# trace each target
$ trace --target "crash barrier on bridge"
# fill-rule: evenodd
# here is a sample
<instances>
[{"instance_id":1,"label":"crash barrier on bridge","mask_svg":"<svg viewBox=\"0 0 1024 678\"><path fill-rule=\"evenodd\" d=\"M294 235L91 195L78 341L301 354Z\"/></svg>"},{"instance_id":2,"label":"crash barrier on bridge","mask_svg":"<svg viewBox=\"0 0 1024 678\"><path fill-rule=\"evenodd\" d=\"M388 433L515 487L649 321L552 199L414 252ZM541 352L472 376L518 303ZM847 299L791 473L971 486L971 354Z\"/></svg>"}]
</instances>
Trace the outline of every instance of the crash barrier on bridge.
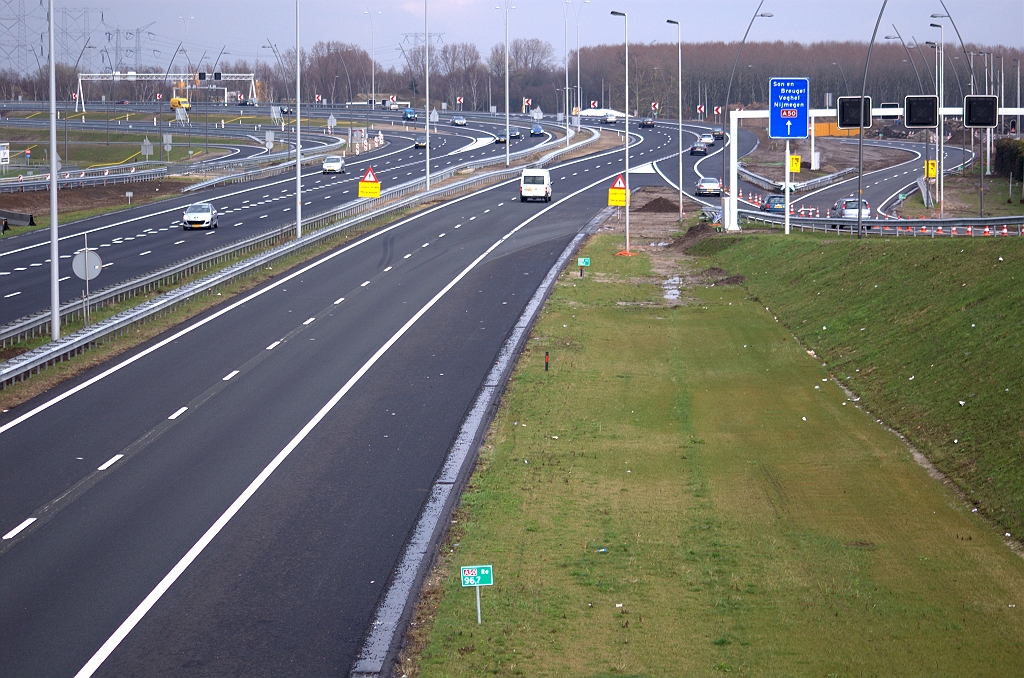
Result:
<instances>
[{"instance_id":1,"label":"crash barrier on bridge","mask_svg":"<svg viewBox=\"0 0 1024 678\"><path fill-rule=\"evenodd\" d=\"M230 265L221 270L167 292L130 309L0 364L0 390L102 344L134 331L150 320L171 313L190 301L213 294L219 289L272 267L278 261L331 240L349 229L423 204L456 196L460 193L493 183L517 178L523 167L514 167L495 171L400 199L380 207L381 199L395 198L409 191L404 185L383 193L380 200L363 199L303 219L304 237L281 244L276 243L295 234L295 222L268 230L244 240L99 291L90 297L90 309L117 302L180 280L250 252L264 250L256 255ZM49 312L43 312L9 324L0 330L2 346L50 331ZM578 144L552 152L530 165L539 166L596 141L600 131L591 130L591 138ZM84 311L82 300L61 305L61 319L79 319ZM450 168L431 177L436 181L443 181L464 168ZM409 183L420 187L422 180Z\"/></svg>"},{"instance_id":2,"label":"crash barrier on bridge","mask_svg":"<svg viewBox=\"0 0 1024 678\"><path fill-rule=\"evenodd\" d=\"M862 220L864 236L909 237L1020 237L1024 231L1024 216L1008 216L1004 217L927 219L902 219L890 218ZM857 235L857 219L802 217L797 215L790 218L790 230L835 233ZM749 223L758 223L775 227L784 227L784 215L743 210L739 210L739 217Z\"/></svg>"},{"instance_id":3,"label":"crash barrier on bridge","mask_svg":"<svg viewBox=\"0 0 1024 678\"><path fill-rule=\"evenodd\" d=\"M58 189L92 186L100 186L147 181L161 178L167 175L167 168L153 163L138 163L114 167L57 172ZM10 179L0 180L0 193L23 192L27 191L50 190L50 173L42 173L33 175L23 175Z\"/></svg>"},{"instance_id":4,"label":"crash barrier on bridge","mask_svg":"<svg viewBox=\"0 0 1024 678\"><path fill-rule=\"evenodd\" d=\"M791 187L791 192L804 192L814 190L843 181L858 172L855 168L846 168L835 173L803 182L793 183ZM752 172L740 165L737 169L738 174L747 182L766 190L780 192L784 190L783 182L778 182Z\"/></svg>"}]
</instances>

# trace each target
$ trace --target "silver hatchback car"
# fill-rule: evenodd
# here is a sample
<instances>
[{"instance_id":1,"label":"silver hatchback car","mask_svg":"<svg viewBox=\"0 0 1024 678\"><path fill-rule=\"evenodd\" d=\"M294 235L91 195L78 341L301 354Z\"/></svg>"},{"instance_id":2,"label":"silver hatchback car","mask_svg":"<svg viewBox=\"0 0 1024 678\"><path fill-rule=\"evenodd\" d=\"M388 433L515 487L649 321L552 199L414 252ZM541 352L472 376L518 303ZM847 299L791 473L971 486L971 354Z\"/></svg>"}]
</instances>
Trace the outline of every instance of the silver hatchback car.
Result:
<instances>
[{"instance_id":1,"label":"silver hatchback car","mask_svg":"<svg viewBox=\"0 0 1024 678\"><path fill-rule=\"evenodd\" d=\"M200 202L188 206L185 211L182 220L182 226L183 230L188 229L200 228L215 229L218 227L218 214L215 208L212 204L205 202Z\"/></svg>"}]
</instances>

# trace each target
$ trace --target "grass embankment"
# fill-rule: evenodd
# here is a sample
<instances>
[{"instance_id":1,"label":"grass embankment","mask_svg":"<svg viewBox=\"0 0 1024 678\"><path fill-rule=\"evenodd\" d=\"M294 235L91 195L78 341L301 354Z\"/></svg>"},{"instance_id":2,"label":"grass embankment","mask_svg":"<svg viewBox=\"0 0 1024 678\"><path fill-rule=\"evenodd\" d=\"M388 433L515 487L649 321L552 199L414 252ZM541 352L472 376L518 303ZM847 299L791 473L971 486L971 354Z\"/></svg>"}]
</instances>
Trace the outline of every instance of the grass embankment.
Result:
<instances>
[{"instance_id":1,"label":"grass embankment","mask_svg":"<svg viewBox=\"0 0 1024 678\"><path fill-rule=\"evenodd\" d=\"M862 404L905 435L987 515L1018 538L1024 534L1024 291L1024 240L1012 238L918 240L899 238L858 240L803 236L794 238L752 237L736 242L713 258L717 264L747 277L747 290L766 304L795 335L829 364L829 371L862 397Z\"/></svg>"},{"instance_id":2,"label":"grass embankment","mask_svg":"<svg viewBox=\"0 0 1024 678\"><path fill-rule=\"evenodd\" d=\"M592 257L591 275L581 281L571 270L563 275L520 361L438 565L441 588L420 605L413 644L426 647L401 666L408 676L691 676L731 672L756 676L949 675L1015 675L1024 671L1024 565L981 520L915 463L905 445L850 402L785 328L740 288L684 288L685 305L666 307L643 259L614 258L622 238L598 235L581 254ZM483 626L476 625L473 589L460 589L458 565L493 563L496 585L483 591ZM543 371L544 351L551 352L551 372Z\"/></svg>"}]
</instances>

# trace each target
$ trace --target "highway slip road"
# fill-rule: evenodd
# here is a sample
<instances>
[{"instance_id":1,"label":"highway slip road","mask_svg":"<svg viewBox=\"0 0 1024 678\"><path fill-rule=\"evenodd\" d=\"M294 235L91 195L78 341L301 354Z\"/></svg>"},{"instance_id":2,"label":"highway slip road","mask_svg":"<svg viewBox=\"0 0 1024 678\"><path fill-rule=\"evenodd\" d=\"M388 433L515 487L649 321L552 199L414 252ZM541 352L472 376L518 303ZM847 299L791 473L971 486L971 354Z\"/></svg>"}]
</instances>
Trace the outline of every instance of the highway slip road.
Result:
<instances>
[{"instance_id":1,"label":"highway slip road","mask_svg":"<svg viewBox=\"0 0 1024 678\"><path fill-rule=\"evenodd\" d=\"M431 486L466 413L511 329L541 280L574 236L606 204L606 189L622 164L618 152L568 163L552 204L519 202L516 183L509 182L444 204L375 232L280 277L0 417L0 676L103 676L346 675ZM664 140L654 135L633 150L648 157Z\"/></svg>"},{"instance_id":2,"label":"highway slip road","mask_svg":"<svg viewBox=\"0 0 1024 678\"><path fill-rule=\"evenodd\" d=\"M62 225L60 239L61 300L65 302L81 298L85 283L73 275L71 268L72 255L84 246L84 235L88 232L90 248L96 248L104 262L104 270L90 287L95 290L145 274L245 238L294 222L294 171L263 180L211 189L151 204ZM423 177L425 150L412 148L415 133L385 132L386 146L374 152L348 158L346 175L322 175L318 165L303 171L303 213L306 218L357 199L358 182L369 166L373 166L385 189ZM0 241L0 325L49 308L49 232L43 229ZM442 128L443 133L431 136L431 166L434 171L483 157L504 153L503 147L489 145L476 151L448 157L446 153L473 145L475 138L465 133ZM182 232L181 217L186 205L200 201L211 201L219 211L219 229ZM547 139L526 137L521 143L526 147Z\"/></svg>"}]
</instances>

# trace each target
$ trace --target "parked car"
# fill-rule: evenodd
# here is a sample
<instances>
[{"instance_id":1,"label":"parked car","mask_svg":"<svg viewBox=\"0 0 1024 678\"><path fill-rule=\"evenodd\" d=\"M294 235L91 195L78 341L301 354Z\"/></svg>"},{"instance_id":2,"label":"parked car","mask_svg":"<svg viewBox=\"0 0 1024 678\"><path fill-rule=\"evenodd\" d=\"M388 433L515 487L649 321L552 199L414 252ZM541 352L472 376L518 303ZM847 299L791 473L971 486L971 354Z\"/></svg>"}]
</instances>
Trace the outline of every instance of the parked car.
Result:
<instances>
[{"instance_id":1,"label":"parked car","mask_svg":"<svg viewBox=\"0 0 1024 678\"><path fill-rule=\"evenodd\" d=\"M426 135L418 135L415 140L414 145L414 149L427 148L427 142Z\"/></svg>"},{"instance_id":2,"label":"parked car","mask_svg":"<svg viewBox=\"0 0 1024 678\"><path fill-rule=\"evenodd\" d=\"M198 228L216 229L218 226L218 214L215 208L211 203L205 202L200 202L188 206L185 211L182 218L182 230Z\"/></svg>"},{"instance_id":3,"label":"parked car","mask_svg":"<svg viewBox=\"0 0 1024 678\"><path fill-rule=\"evenodd\" d=\"M854 196L848 196L848 197L838 200L829 211L829 217L836 217L846 219L858 219L858 199ZM869 203L865 200L861 200L861 217L867 219L871 218L871 209Z\"/></svg>"},{"instance_id":4,"label":"parked car","mask_svg":"<svg viewBox=\"0 0 1024 678\"><path fill-rule=\"evenodd\" d=\"M345 173L345 162L343 158L339 156L326 156L322 164L322 174L333 173Z\"/></svg>"},{"instance_id":5,"label":"parked car","mask_svg":"<svg viewBox=\"0 0 1024 678\"><path fill-rule=\"evenodd\" d=\"M503 144L507 143L507 139L504 131L501 131L496 134L495 143L498 144Z\"/></svg>"},{"instance_id":6,"label":"parked car","mask_svg":"<svg viewBox=\"0 0 1024 678\"><path fill-rule=\"evenodd\" d=\"M454 116L451 121L452 126L466 126L468 121L462 116Z\"/></svg>"},{"instance_id":7,"label":"parked car","mask_svg":"<svg viewBox=\"0 0 1024 678\"><path fill-rule=\"evenodd\" d=\"M703 143L697 140L690 148L688 153L692 156L696 155L700 155L707 156L707 146Z\"/></svg>"},{"instance_id":8,"label":"parked car","mask_svg":"<svg viewBox=\"0 0 1024 678\"><path fill-rule=\"evenodd\" d=\"M761 206L760 210L765 212L772 213L785 214L786 208L785 197L781 195L770 195Z\"/></svg>"},{"instance_id":9,"label":"parked car","mask_svg":"<svg viewBox=\"0 0 1024 678\"><path fill-rule=\"evenodd\" d=\"M513 126L509 128L508 134L509 138L522 139L523 137L521 130L517 127Z\"/></svg>"},{"instance_id":10,"label":"parked car","mask_svg":"<svg viewBox=\"0 0 1024 678\"><path fill-rule=\"evenodd\" d=\"M552 198L551 180L549 170L543 169L523 169L520 180L520 195L521 203L531 199L538 199L546 202L550 202Z\"/></svg>"},{"instance_id":11,"label":"parked car","mask_svg":"<svg viewBox=\"0 0 1024 678\"><path fill-rule=\"evenodd\" d=\"M698 195L721 196L723 192L722 188L722 184L720 180L713 177L704 177L699 179L695 188L695 194Z\"/></svg>"},{"instance_id":12,"label":"parked car","mask_svg":"<svg viewBox=\"0 0 1024 678\"><path fill-rule=\"evenodd\" d=\"M715 140L714 136L710 133L705 133L701 135L699 140L707 146L710 147L715 145Z\"/></svg>"},{"instance_id":13,"label":"parked car","mask_svg":"<svg viewBox=\"0 0 1024 678\"><path fill-rule=\"evenodd\" d=\"M715 140L724 140L724 131L722 127L716 126L712 128L711 134Z\"/></svg>"},{"instance_id":14,"label":"parked car","mask_svg":"<svg viewBox=\"0 0 1024 678\"><path fill-rule=\"evenodd\" d=\"M530 135L531 137L536 136L544 136L545 134L543 127L539 124L534 124L531 126Z\"/></svg>"},{"instance_id":15,"label":"parked car","mask_svg":"<svg viewBox=\"0 0 1024 678\"><path fill-rule=\"evenodd\" d=\"M655 126L653 118L646 117L641 119L638 126L641 128L652 128Z\"/></svg>"}]
</instances>

